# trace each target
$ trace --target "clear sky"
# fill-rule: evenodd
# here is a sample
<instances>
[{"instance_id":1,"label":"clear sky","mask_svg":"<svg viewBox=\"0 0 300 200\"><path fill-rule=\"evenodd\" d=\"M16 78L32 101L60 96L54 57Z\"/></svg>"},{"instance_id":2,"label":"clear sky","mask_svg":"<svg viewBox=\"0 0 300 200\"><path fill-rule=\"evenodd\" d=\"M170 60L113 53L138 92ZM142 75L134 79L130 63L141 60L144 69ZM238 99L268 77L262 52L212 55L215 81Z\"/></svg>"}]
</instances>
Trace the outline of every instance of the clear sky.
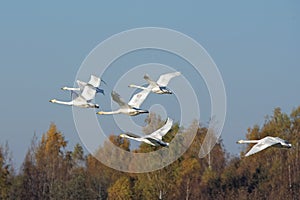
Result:
<instances>
[{"instance_id":1,"label":"clear sky","mask_svg":"<svg viewBox=\"0 0 300 200\"><path fill-rule=\"evenodd\" d=\"M39 137L46 132L51 122L55 123L69 141L71 147L80 140L76 132L72 116L71 108L63 107L50 104L48 100L54 97L65 99L69 96L59 90L61 86L73 84L77 72L84 59L91 50L102 41L115 34L129 29L141 27L162 27L177 30L193 38L205 48L217 65L223 77L227 94L227 117L222 136L227 150L233 154L238 154L240 147L235 144L236 140L244 137L248 127L257 124L261 125L264 121L264 116L271 113L275 107L281 107L284 112L289 112L294 108L299 106L300 98L299 88L300 82L299 76L300 72L299 57L300 47L300 4L297 0L277 1L226 1L212 2L190 1L186 2L176 1L112 1L105 3L98 1L1 1L0 6L0 64L1 68L0 79L2 91L0 109L1 128L0 137L0 144L8 142L17 165L21 164L34 133ZM104 77L108 83L110 77Z\"/></svg>"}]
</instances>

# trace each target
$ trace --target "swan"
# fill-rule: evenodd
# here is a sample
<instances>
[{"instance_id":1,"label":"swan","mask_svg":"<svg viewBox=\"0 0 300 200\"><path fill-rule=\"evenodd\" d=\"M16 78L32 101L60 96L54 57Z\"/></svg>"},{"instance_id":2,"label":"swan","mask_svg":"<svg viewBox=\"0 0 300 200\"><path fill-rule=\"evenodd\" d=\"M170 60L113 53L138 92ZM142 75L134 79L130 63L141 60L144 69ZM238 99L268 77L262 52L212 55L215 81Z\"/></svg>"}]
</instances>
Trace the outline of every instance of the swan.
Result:
<instances>
[{"instance_id":1,"label":"swan","mask_svg":"<svg viewBox=\"0 0 300 200\"><path fill-rule=\"evenodd\" d=\"M291 148L292 146L290 143L278 137L274 137L268 136L258 140L240 140L236 142L240 144L249 143L256 143L250 150L249 152L245 154L245 156L249 156L265 149L272 146L274 147L285 148Z\"/></svg>"},{"instance_id":2,"label":"swan","mask_svg":"<svg viewBox=\"0 0 300 200\"><path fill-rule=\"evenodd\" d=\"M156 83L155 81L154 81L150 78L148 74L146 74L145 73L144 78L149 84L149 85L146 89L146 87L139 86L132 84L131 83L128 87L136 88L144 90L149 90L154 93L161 94L172 94L173 92L169 89L166 87L170 80L175 77L181 75L181 73L179 72L172 72L174 73L169 73L161 75Z\"/></svg>"},{"instance_id":3,"label":"swan","mask_svg":"<svg viewBox=\"0 0 300 200\"><path fill-rule=\"evenodd\" d=\"M142 90L142 91L134 95L131 99L128 104L124 102L124 101L117 92L113 91L112 91L111 95L113 100L117 103L118 103L120 107L118 110L112 111L100 111L96 113L100 115L119 114L126 114L132 116L133 116L144 113L149 113L149 111L147 110L143 110L139 108L140 106L144 101L148 95L149 93L150 92L146 90Z\"/></svg>"},{"instance_id":4,"label":"swan","mask_svg":"<svg viewBox=\"0 0 300 200\"><path fill-rule=\"evenodd\" d=\"M92 74L88 83L87 83L83 81L78 80L76 81L78 86L80 87L75 88L69 87L65 87L67 86L60 88L63 90L67 90L72 92L73 91L77 91L79 92L84 90L82 89L86 86L89 86L95 89L96 91L96 93L102 93L104 96L104 90L99 88L100 83L103 82L105 84L107 83L98 77L93 75Z\"/></svg>"},{"instance_id":5,"label":"swan","mask_svg":"<svg viewBox=\"0 0 300 200\"><path fill-rule=\"evenodd\" d=\"M120 137L125 138L126 138L142 142L144 142L153 146L159 146L168 147L169 145L169 143L162 141L162 137L167 134L170 129L171 129L173 122L174 121L170 118L168 118L164 126L152 133L148 135L143 136L139 136L134 134L128 133L124 134L126 133L121 134Z\"/></svg>"},{"instance_id":6,"label":"swan","mask_svg":"<svg viewBox=\"0 0 300 200\"><path fill-rule=\"evenodd\" d=\"M99 105L97 104L91 103L92 99L95 97L96 91L95 89L90 87L91 86L85 86L83 89L81 94L77 94L76 92L73 93L77 96L71 101L67 101L69 102L57 100L56 99L52 99L48 102L55 103L64 105L75 106L85 108L99 108Z\"/></svg>"}]
</instances>

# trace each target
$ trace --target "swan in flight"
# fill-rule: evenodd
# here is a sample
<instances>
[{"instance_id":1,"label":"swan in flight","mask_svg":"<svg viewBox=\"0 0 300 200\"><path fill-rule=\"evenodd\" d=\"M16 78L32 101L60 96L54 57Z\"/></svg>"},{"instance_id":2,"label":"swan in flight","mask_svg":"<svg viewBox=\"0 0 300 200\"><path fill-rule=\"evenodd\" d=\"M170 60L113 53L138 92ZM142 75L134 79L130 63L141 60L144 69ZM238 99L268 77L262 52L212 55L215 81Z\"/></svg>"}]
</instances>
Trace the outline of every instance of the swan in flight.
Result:
<instances>
[{"instance_id":1,"label":"swan in flight","mask_svg":"<svg viewBox=\"0 0 300 200\"><path fill-rule=\"evenodd\" d=\"M147 87L138 86L133 84L129 85L129 87L142 89L143 90L149 90L154 93L161 94L172 94L173 92L169 89L166 87L170 80L175 77L181 75L181 73L179 72L172 72L174 73L169 73L161 75L158 80L157 82L153 81L149 76L150 75L146 74L145 73L144 78L149 84L149 86Z\"/></svg>"},{"instance_id":2,"label":"swan in flight","mask_svg":"<svg viewBox=\"0 0 300 200\"><path fill-rule=\"evenodd\" d=\"M237 143L241 144L246 143L256 143L250 150L249 152L245 154L245 156L249 156L265 149L272 146L274 147L285 148L291 148L292 146L290 143L278 137L272 137L268 136L264 138L259 140L239 140Z\"/></svg>"},{"instance_id":3,"label":"swan in flight","mask_svg":"<svg viewBox=\"0 0 300 200\"><path fill-rule=\"evenodd\" d=\"M123 100L117 92L113 91L112 91L111 95L113 100L117 103L118 103L120 107L118 110L112 111L100 111L96 113L100 115L119 114L126 114L132 116L133 116L144 113L149 113L149 111L147 110L143 110L139 108L140 106L144 101L148 95L150 91L146 90L142 90L142 91L134 95L131 99L128 104Z\"/></svg>"},{"instance_id":4,"label":"swan in flight","mask_svg":"<svg viewBox=\"0 0 300 200\"><path fill-rule=\"evenodd\" d=\"M171 129L173 122L173 120L169 118L168 118L164 126L152 133L148 135L143 136L139 136L134 134L128 133L121 134L120 137L125 138L126 138L142 142L144 142L153 146L159 146L168 147L169 145L169 143L162 141L162 137L167 134L170 129Z\"/></svg>"},{"instance_id":5,"label":"swan in flight","mask_svg":"<svg viewBox=\"0 0 300 200\"><path fill-rule=\"evenodd\" d=\"M68 87L64 87L60 88L63 90L74 91L82 92L84 87L87 86L91 87L95 89L96 93L102 93L104 96L104 90L99 88L100 83L103 82L105 84L106 84L105 81L104 81L98 77L97 77L93 75L92 74L88 83L87 83L83 81L78 80L76 81L78 86L80 87L76 88Z\"/></svg>"},{"instance_id":6,"label":"swan in flight","mask_svg":"<svg viewBox=\"0 0 300 200\"><path fill-rule=\"evenodd\" d=\"M88 85L84 87L81 94L77 94L75 91L74 93L76 96L73 100L68 102L62 101L61 101L54 99L53 99L48 102L55 103L64 105L75 106L85 108L99 108L99 105L91 102L94 98L96 93L96 90Z\"/></svg>"}]
</instances>

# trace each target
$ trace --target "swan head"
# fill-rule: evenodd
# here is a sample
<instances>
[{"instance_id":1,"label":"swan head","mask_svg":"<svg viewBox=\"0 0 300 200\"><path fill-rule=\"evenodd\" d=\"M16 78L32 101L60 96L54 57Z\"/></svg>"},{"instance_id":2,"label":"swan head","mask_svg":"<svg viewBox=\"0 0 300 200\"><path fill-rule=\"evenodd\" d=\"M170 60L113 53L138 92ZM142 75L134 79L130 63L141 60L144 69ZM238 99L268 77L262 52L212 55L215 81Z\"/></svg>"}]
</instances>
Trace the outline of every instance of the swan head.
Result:
<instances>
[{"instance_id":1,"label":"swan head","mask_svg":"<svg viewBox=\"0 0 300 200\"><path fill-rule=\"evenodd\" d=\"M54 103L58 100L55 99L51 99L50 101L49 99L49 102Z\"/></svg>"},{"instance_id":2,"label":"swan head","mask_svg":"<svg viewBox=\"0 0 300 200\"><path fill-rule=\"evenodd\" d=\"M130 84L130 85L127 86L130 87L132 88L136 86L134 84Z\"/></svg>"},{"instance_id":3,"label":"swan head","mask_svg":"<svg viewBox=\"0 0 300 200\"><path fill-rule=\"evenodd\" d=\"M94 105L95 108L99 108L99 105L97 104Z\"/></svg>"},{"instance_id":4,"label":"swan head","mask_svg":"<svg viewBox=\"0 0 300 200\"><path fill-rule=\"evenodd\" d=\"M119 137L124 138L128 137L127 136L126 134L120 134Z\"/></svg>"},{"instance_id":5,"label":"swan head","mask_svg":"<svg viewBox=\"0 0 300 200\"><path fill-rule=\"evenodd\" d=\"M293 145L288 142L286 140L285 143L283 146L286 148L291 148L292 146Z\"/></svg>"},{"instance_id":6,"label":"swan head","mask_svg":"<svg viewBox=\"0 0 300 200\"><path fill-rule=\"evenodd\" d=\"M67 90L67 87L63 87L60 89L64 90Z\"/></svg>"},{"instance_id":7,"label":"swan head","mask_svg":"<svg viewBox=\"0 0 300 200\"><path fill-rule=\"evenodd\" d=\"M102 115L105 113L103 111L100 111L95 114Z\"/></svg>"},{"instance_id":8,"label":"swan head","mask_svg":"<svg viewBox=\"0 0 300 200\"><path fill-rule=\"evenodd\" d=\"M240 144L244 143L244 140L240 140L235 143Z\"/></svg>"}]
</instances>

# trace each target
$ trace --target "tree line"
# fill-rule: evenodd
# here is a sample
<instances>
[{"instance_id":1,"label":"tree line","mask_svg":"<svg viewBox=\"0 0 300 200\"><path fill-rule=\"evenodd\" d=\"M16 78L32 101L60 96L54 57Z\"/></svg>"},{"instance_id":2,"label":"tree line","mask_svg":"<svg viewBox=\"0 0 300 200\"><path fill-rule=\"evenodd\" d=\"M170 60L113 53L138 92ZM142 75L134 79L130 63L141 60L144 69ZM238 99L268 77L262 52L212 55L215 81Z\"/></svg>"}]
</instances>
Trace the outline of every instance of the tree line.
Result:
<instances>
[{"instance_id":1,"label":"tree line","mask_svg":"<svg viewBox=\"0 0 300 200\"><path fill-rule=\"evenodd\" d=\"M25 157L20 170L16 172L12 163L11 154L7 145L0 146L0 199L24 199L28 200L53 199L130 199L134 200L175 199L195 199L199 200L208 199L300 199L300 170L299 149L300 127L300 106L289 114L283 113L280 108L275 108L271 116L266 116L263 126L254 125L247 130L246 139L260 139L268 135L282 137L294 145L290 150L270 148L249 157L242 157L253 145L245 146L239 157L230 155L225 151L221 138L206 158L198 159L198 153L207 131L207 127L197 124L197 132L194 140L186 152L176 161L164 168L153 172L136 174L117 171L104 165L91 155L84 155L84 151L81 145L77 144L72 151L67 150L68 143L64 136L57 128L55 124L51 124L48 131L39 139L34 137ZM143 143L135 150L130 149L130 141L111 134L108 139L117 146L127 151L133 151L137 153L143 153L156 150L160 147L153 147ZM163 124L159 116L152 114L145 120L149 124L145 129L145 134L150 132ZM175 123L170 131L163 140L170 142L180 127ZM187 127L185 135L190 131Z\"/></svg>"}]
</instances>

